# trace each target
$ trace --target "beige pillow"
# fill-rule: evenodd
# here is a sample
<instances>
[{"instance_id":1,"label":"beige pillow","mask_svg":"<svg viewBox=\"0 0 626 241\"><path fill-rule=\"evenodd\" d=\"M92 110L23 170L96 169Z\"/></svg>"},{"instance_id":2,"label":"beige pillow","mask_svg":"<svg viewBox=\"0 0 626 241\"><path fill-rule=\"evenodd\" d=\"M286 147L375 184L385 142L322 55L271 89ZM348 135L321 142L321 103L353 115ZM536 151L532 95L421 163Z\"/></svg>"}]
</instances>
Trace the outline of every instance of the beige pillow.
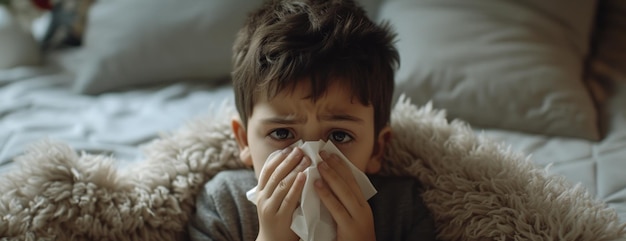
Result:
<instances>
[{"instance_id":1,"label":"beige pillow","mask_svg":"<svg viewBox=\"0 0 626 241\"><path fill-rule=\"evenodd\" d=\"M230 76L231 66L232 46L236 33L242 25L248 12L260 5L263 1L237 0L126 0L122 1L97 1L90 10L87 29L80 55L84 64L76 67L77 81L73 87L76 92L86 94L95 94L155 83L167 83L186 80L222 81Z\"/></svg>"},{"instance_id":2,"label":"beige pillow","mask_svg":"<svg viewBox=\"0 0 626 241\"><path fill-rule=\"evenodd\" d=\"M593 140L599 139L596 110L582 79L583 61L588 51L589 35L595 2L581 0L571 1L463 0L425 0L419 1L391 0L382 5L379 16L380 20L388 20L394 25L398 33L398 47L401 58L401 66L396 76L396 95L406 93L416 104L423 104L431 100L436 108L446 109L450 117L464 119L476 127L499 128L539 134L585 138Z\"/></svg>"}]
</instances>

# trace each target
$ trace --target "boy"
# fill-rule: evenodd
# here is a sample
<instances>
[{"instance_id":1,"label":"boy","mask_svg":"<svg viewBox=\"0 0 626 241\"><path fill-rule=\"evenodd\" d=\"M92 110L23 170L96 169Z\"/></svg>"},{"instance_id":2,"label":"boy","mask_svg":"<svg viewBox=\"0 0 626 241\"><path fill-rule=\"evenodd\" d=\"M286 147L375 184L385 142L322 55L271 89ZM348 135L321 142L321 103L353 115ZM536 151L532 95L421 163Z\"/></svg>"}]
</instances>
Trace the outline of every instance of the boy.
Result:
<instances>
[{"instance_id":1,"label":"boy","mask_svg":"<svg viewBox=\"0 0 626 241\"><path fill-rule=\"evenodd\" d=\"M191 221L189 230L192 240L298 240L298 236L290 229L293 214L298 205L306 176L301 172L312 163L298 147L288 148L295 141L332 141L354 166L367 174L378 193L368 201L363 196L348 166L335 155L320 153L323 160L318 167L322 179L315 181L315 189L336 223L337 240L434 240L433 222L418 193L419 184L414 179L374 176L382 167L385 147L391 136L389 121L394 83L394 72L399 60L398 52L393 45L394 36L387 26L379 26L370 21L363 10L351 0L271 0L251 15L237 37L234 46L234 63L233 80L237 107L240 119L233 120L232 128L240 148L240 159L254 170L222 171L206 184L197 201L197 210ZM258 184L258 202L256 206L246 199L246 192Z\"/></svg>"}]
</instances>

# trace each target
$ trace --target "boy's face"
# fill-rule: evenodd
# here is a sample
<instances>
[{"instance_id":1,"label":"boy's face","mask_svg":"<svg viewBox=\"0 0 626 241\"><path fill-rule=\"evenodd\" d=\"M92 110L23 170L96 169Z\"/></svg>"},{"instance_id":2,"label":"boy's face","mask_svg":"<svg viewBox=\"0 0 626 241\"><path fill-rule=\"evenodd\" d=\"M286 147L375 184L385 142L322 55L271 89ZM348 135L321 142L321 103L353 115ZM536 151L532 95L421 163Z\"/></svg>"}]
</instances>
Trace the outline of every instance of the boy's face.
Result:
<instances>
[{"instance_id":1,"label":"boy's face","mask_svg":"<svg viewBox=\"0 0 626 241\"><path fill-rule=\"evenodd\" d=\"M350 90L340 84L331 84L323 95L314 103L310 97L309 81L300 81L292 93L289 89L281 92L273 98L269 100L262 98L255 103L252 114L248 120L248 127L246 131L240 121L233 121L233 129L241 150L241 158L243 162L254 167L257 178L267 158L274 151L284 149L299 140L308 141L329 140L359 169L367 173L377 173L380 169L384 147L390 136L390 127L385 127L375 137L374 128L374 110L371 105L365 106L352 96Z\"/></svg>"}]
</instances>

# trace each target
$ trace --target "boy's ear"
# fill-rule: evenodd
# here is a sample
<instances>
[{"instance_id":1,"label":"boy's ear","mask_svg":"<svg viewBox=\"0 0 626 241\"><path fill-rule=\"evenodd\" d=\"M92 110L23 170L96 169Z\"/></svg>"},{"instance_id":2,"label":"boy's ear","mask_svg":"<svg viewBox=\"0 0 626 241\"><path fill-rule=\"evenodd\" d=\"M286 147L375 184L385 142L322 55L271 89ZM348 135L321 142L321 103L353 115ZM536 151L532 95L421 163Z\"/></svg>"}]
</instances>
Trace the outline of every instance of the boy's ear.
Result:
<instances>
[{"instance_id":1,"label":"boy's ear","mask_svg":"<svg viewBox=\"0 0 626 241\"><path fill-rule=\"evenodd\" d=\"M374 174L379 172L382 166L383 159L387 145L390 141L392 136L392 132L391 127L388 125L382 128L377 137L375 141L374 146L370 160L367 165L365 172L370 174Z\"/></svg>"},{"instance_id":2,"label":"boy's ear","mask_svg":"<svg viewBox=\"0 0 626 241\"><path fill-rule=\"evenodd\" d=\"M239 118L236 117L231 120L231 127L235 137L235 139L239 147L240 152L239 153L240 160L247 166L252 166L252 159L248 144L247 135L246 129L244 128L243 124Z\"/></svg>"}]
</instances>

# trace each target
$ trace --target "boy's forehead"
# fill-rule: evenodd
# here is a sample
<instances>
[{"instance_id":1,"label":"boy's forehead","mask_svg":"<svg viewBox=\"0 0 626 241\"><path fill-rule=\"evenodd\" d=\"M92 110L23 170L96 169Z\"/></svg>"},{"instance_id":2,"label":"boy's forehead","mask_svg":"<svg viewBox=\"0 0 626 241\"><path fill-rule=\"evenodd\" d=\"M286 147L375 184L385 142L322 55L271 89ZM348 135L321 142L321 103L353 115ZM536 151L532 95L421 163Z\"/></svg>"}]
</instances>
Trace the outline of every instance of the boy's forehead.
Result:
<instances>
[{"instance_id":1,"label":"boy's forehead","mask_svg":"<svg viewBox=\"0 0 626 241\"><path fill-rule=\"evenodd\" d=\"M308 78L304 78L283 86L276 86L274 90L270 89L258 89L257 100L271 101L273 99L278 97L286 99L294 99L311 100L312 102L316 102L321 98L338 95L338 97L344 97L349 95L351 104L359 99L356 95L357 92L352 89L348 81L337 79L330 79L324 89L318 89L316 94L314 91L314 87Z\"/></svg>"},{"instance_id":2,"label":"boy's forehead","mask_svg":"<svg viewBox=\"0 0 626 241\"><path fill-rule=\"evenodd\" d=\"M358 96L350 95L349 90L336 87L328 87L328 89L315 99L311 96L311 92L308 88L285 89L273 96L268 98L266 94L261 100L255 102L253 106L253 114L258 110L265 115L276 115L287 119L296 117L300 118L307 113L317 113L320 117L329 116L337 117L338 116L350 116L350 113L363 113L364 110L370 109L373 116L373 106L370 104L364 104L358 100Z\"/></svg>"}]
</instances>

